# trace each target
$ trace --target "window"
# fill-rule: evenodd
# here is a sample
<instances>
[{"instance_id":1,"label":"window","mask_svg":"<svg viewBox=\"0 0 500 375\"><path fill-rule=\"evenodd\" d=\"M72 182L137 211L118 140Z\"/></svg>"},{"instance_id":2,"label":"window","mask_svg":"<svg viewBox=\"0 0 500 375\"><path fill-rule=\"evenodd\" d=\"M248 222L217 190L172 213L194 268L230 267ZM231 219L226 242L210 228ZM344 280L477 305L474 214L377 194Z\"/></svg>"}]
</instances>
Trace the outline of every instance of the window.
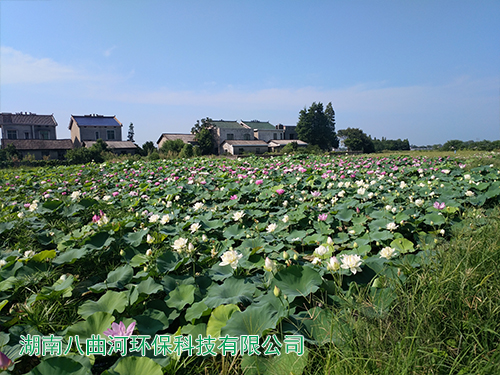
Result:
<instances>
[{"instance_id":1,"label":"window","mask_svg":"<svg viewBox=\"0 0 500 375\"><path fill-rule=\"evenodd\" d=\"M107 140L114 140L115 138L115 134L114 130L107 130Z\"/></svg>"},{"instance_id":2,"label":"window","mask_svg":"<svg viewBox=\"0 0 500 375\"><path fill-rule=\"evenodd\" d=\"M17 131L15 130L7 130L7 139L17 139Z\"/></svg>"},{"instance_id":3,"label":"window","mask_svg":"<svg viewBox=\"0 0 500 375\"><path fill-rule=\"evenodd\" d=\"M234 140L234 134L228 133L227 136L227 140Z\"/></svg>"},{"instance_id":4,"label":"window","mask_svg":"<svg viewBox=\"0 0 500 375\"><path fill-rule=\"evenodd\" d=\"M47 140L49 139L49 131L41 131L39 132L40 136L40 139Z\"/></svg>"},{"instance_id":5,"label":"window","mask_svg":"<svg viewBox=\"0 0 500 375\"><path fill-rule=\"evenodd\" d=\"M280 133L280 140L284 139L283 138L283 133Z\"/></svg>"},{"instance_id":6,"label":"window","mask_svg":"<svg viewBox=\"0 0 500 375\"><path fill-rule=\"evenodd\" d=\"M294 139L294 135L292 132L289 136L289 139L292 140Z\"/></svg>"},{"instance_id":7,"label":"window","mask_svg":"<svg viewBox=\"0 0 500 375\"><path fill-rule=\"evenodd\" d=\"M100 138L99 131L96 131L95 134L95 139L98 140Z\"/></svg>"},{"instance_id":8,"label":"window","mask_svg":"<svg viewBox=\"0 0 500 375\"><path fill-rule=\"evenodd\" d=\"M24 135L24 139L30 139L30 133L29 132L25 132Z\"/></svg>"},{"instance_id":9,"label":"window","mask_svg":"<svg viewBox=\"0 0 500 375\"><path fill-rule=\"evenodd\" d=\"M244 134L244 140L250 140L250 135L248 134Z\"/></svg>"},{"instance_id":10,"label":"window","mask_svg":"<svg viewBox=\"0 0 500 375\"><path fill-rule=\"evenodd\" d=\"M273 139L276 140L277 140L277 133L273 133Z\"/></svg>"}]
</instances>

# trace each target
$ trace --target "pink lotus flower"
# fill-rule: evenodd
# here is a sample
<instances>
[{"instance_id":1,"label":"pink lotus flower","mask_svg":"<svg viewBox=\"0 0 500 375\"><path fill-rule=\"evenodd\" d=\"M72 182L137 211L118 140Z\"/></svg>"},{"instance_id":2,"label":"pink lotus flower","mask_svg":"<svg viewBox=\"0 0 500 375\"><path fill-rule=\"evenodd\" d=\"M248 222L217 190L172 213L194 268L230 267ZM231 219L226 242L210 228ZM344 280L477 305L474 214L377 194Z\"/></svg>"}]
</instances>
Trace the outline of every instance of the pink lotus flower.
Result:
<instances>
[{"instance_id":1,"label":"pink lotus flower","mask_svg":"<svg viewBox=\"0 0 500 375\"><path fill-rule=\"evenodd\" d=\"M113 197L117 196L119 193L118 192L114 192L112 193Z\"/></svg>"},{"instance_id":2,"label":"pink lotus flower","mask_svg":"<svg viewBox=\"0 0 500 375\"><path fill-rule=\"evenodd\" d=\"M238 196L237 198L237 195L232 195L230 198L230 200L237 200Z\"/></svg>"},{"instance_id":3,"label":"pink lotus flower","mask_svg":"<svg viewBox=\"0 0 500 375\"><path fill-rule=\"evenodd\" d=\"M100 216L98 215L94 215L92 218L92 222L95 223L99 222L100 218Z\"/></svg>"},{"instance_id":4,"label":"pink lotus flower","mask_svg":"<svg viewBox=\"0 0 500 375\"><path fill-rule=\"evenodd\" d=\"M126 329L125 325L122 321L118 324L117 324L113 322L110 329L107 330L102 333L109 337L124 336L130 337L132 334L136 324L136 322L131 323Z\"/></svg>"},{"instance_id":5,"label":"pink lotus flower","mask_svg":"<svg viewBox=\"0 0 500 375\"><path fill-rule=\"evenodd\" d=\"M277 189L276 192L277 194L282 195L285 191L282 189Z\"/></svg>"},{"instance_id":6,"label":"pink lotus flower","mask_svg":"<svg viewBox=\"0 0 500 375\"><path fill-rule=\"evenodd\" d=\"M321 194L321 192L317 191L315 191L311 193L314 197L319 197Z\"/></svg>"},{"instance_id":7,"label":"pink lotus flower","mask_svg":"<svg viewBox=\"0 0 500 375\"><path fill-rule=\"evenodd\" d=\"M325 221L327 219L328 215L326 214L321 214L318 216L318 220L321 221Z\"/></svg>"},{"instance_id":8,"label":"pink lotus flower","mask_svg":"<svg viewBox=\"0 0 500 375\"><path fill-rule=\"evenodd\" d=\"M434 208L441 210L445 208L446 206L444 202L440 203L436 201L433 205Z\"/></svg>"},{"instance_id":9,"label":"pink lotus flower","mask_svg":"<svg viewBox=\"0 0 500 375\"><path fill-rule=\"evenodd\" d=\"M261 185L263 182L263 180L261 179L257 180L255 182L256 185Z\"/></svg>"},{"instance_id":10,"label":"pink lotus flower","mask_svg":"<svg viewBox=\"0 0 500 375\"><path fill-rule=\"evenodd\" d=\"M7 370L9 366L11 366L13 362L2 352L0 352L0 370Z\"/></svg>"}]
</instances>

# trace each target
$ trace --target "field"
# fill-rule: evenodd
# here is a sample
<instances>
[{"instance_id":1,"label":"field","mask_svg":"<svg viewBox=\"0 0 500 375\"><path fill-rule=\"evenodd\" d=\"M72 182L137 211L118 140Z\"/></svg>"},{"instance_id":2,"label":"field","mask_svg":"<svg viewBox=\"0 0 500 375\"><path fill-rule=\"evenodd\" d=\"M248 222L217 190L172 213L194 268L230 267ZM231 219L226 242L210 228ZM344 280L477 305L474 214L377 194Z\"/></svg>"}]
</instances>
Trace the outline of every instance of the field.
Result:
<instances>
[{"instance_id":1,"label":"field","mask_svg":"<svg viewBox=\"0 0 500 375\"><path fill-rule=\"evenodd\" d=\"M153 375L181 373L316 374L493 374L499 372L500 314L500 278L497 271L500 261L499 154L431 155L413 153L359 156L281 156L270 158L122 161L66 167L0 170L1 209L0 214L0 351L7 356L0 364L14 374L116 374Z\"/></svg>"}]
</instances>

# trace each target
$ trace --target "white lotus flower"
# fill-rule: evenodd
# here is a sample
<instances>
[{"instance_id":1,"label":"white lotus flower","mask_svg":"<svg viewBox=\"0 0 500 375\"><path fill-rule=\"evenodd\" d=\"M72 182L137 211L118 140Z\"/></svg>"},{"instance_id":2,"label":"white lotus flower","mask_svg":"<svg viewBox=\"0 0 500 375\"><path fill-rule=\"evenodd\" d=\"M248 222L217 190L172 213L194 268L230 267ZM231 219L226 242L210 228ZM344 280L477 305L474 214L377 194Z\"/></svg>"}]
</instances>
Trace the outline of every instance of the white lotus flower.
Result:
<instances>
[{"instance_id":1,"label":"white lotus flower","mask_svg":"<svg viewBox=\"0 0 500 375\"><path fill-rule=\"evenodd\" d=\"M320 257L324 255L328 252L328 250L325 246L321 245L315 249L314 254Z\"/></svg>"},{"instance_id":2,"label":"white lotus flower","mask_svg":"<svg viewBox=\"0 0 500 375\"><path fill-rule=\"evenodd\" d=\"M204 204L200 202L197 202L193 207L194 210L196 211L202 209L204 206Z\"/></svg>"},{"instance_id":3,"label":"white lotus flower","mask_svg":"<svg viewBox=\"0 0 500 375\"><path fill-rule=\"evenodd\" d=\"M341 268L345 269L349 269L353 274L355 274L362 271L360 267L360 266L362 262L360 255L351 254L349 255L342 255L341 262L342 260Z\"/></svg>"},{"instance_id":4,"label":"white lotus flower","mask_svg":"<svg viewBox=\"0 0 500 375\"><path fill-rule=\"evenodd\" d=\"M265 261L264 268L266 271L270 272L274 271L276 267L275 262L270 259L268 258L270 257L266 257Z\"/></svg>"},{"instance_id":5,"label":"white lotus flower","mask_svg":"<svg viewBox=\"0 0 500 375\"><path fill-rule=\"evenodd\" d=\"M223 252L225 253L221 256L222 262L219 263L220 266L224 266L229 265L234 269L236 270L239 259L241 259L243 255L233 250L228 250L230 251Z\"/></svg>"},{"instance_id":6,"label":"white lotus flower","mask_svg":"<svg viewBox=\"0 0 500 375\"><path fill-rule=\"evenodd\" d=\"M167 215L163 215L160 221L161 224L164 225L170 221L171 219L170 215L166 214Z\"/></svg>"},{"instance_id":7,"label":"white lotus flower","mask_svg":"<svg viewBox=\"0 0 500 375\"><path fill-rule=\"evenodd\" d=\"M146 256L151 256L153 253L151 249L148 249L146 252Z\"/></svg>"},{"instance_id":8,"label":"white lotus flower","mask_svg":"<svg viewBox=\"0 0 500 375\"><path fill-rule=\"evenodd\" d=\"M476 194L472 191L468 190L465 194L467 197L471 197L475 195Z\"/></svg>"},{"instance_id":9,"label":"white lotus flower","mask_svg":"<svg viewBox=\"0 0 500 375\"><path fill-rule=\"evenodd\" d=\"M417 199L416 201L415 199L415 205L419 206L417 207L422 207L424 203L425 202L421 199Z\"/></svg>"},{"instance_id":10,"label":"white lotus flower","mask_svg":"<svg viewBox=\"0 0 500 375\"><path fill-rule=\"evenodd\" d=\"M287 215L285 215L282 220L282 222L287 223L289 220L289 216Z\"/></svg>"},{"instance_id":11,"label":"white lotus flower","mask_svg":"<svg viewBox=\"0 0 500 375\"><path fill-rule=\"evenodd\" d=\"M201 226L199 223L193 223L192 225L191 223L190 229L191 233L196 233L194 232L198 231Z\"/></svg>"},{"instance_id":12,"label":"white lotus flower","mask_svg":"<svg viewBox=\"0 0 500 375\"><path fill-rule=\"evenodd\" d=\"M390 247L384 247L380 252L379 254L381 258L383 258L390 259L395 253L395 249Z\"/></svg>"},{"instance_id":13,"label":"white lotus flower","mask_svg":"<svg viewBox=\"0 0 500 375\"><path fill-rule=\"evenodd\" d=\"M335 256L333 257L331 257L329 261L327 263L327 270L334 271L334 272L340 269L340 263Z\"/></svg>"},{"instance_id":14,"label":"white lotus flower","mask_svg":"<svg viewBox=\"0 0 500 375\"><path fill-rule=\"evenodd\" d=\"M187 246L188 240L184 238L180 238L174 241L173 248L178 252L182 252L183 249Z\"/></svg>"},{"instance_id":15,"label":"white lotus flower","mask_svg":"<svg viewBox=\"0 0 500 375\"><path fill-rule=\"evenodd\" d=\"M149 221L150 223L154 223L158 221L160 217L159 216L158 214L153 214L153 215L149 217Z\"/></svg>"},{"instance_id":16,"label":"white lotus flower","mask_svg":"<svg viewBox=\"0 0 500 375\"><path fill-rule=\"evenodd\" d=\"M386 227L388 230L392 231L398 228L398 225L397 225L393 222L389 223L388 223Z\"/></svg>"},{"instance_id":17,"label":"white lotus flower","mask_svg":"<svg viewBox=\"0 0 500 375\"><path fill-rule=\"evenodd\" d=\"M277 226L275 223L271 223L273 224L269 224L266 229L267 232L270 233L274 232L276 230Z\"/></svg>"},{"instance_id":18,"label":"white lotus flower","mask_svg":"<svg viewBox=\"0 0 500 375\"><path fill-rule=\"evenodd\" d=\"M241 219L245 216L245 213L242 211L238 211L234 213L232 217L234 221L239 221Z\"/></svg>"}]
</instances>

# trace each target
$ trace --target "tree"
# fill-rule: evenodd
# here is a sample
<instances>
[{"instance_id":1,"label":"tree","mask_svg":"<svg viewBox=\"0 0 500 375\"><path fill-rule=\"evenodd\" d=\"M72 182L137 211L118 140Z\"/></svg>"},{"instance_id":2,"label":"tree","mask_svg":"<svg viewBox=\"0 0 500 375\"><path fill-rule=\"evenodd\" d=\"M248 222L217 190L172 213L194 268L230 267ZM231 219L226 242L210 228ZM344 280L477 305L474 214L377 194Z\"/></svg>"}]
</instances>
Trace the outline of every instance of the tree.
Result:
<instances>
[{"instance_id":1,"label":"tree","mask_svg":"<svg viewBox=\"0 0 500 375\"><path fill-rule=\"evenodd\" d=\"M338 135L343 142L346 147L351 151L361 151L365 153L371 153L375 151L373 142L370 137L366 135L363 131L358 128L349 128L338 131Z\"/></svg>"},{"instance_id":2,"label":"tree","mask_svg":"<svg viewBox=\"0 0 500 375\"><path fill-rule=\"evenodd\" d=\"M144 155L142 156L146 156L150 154L156 150L156 147L155 147L153 142L151 141L146 141L142 146L142 150Z\"/></svg>"},{"instance_id":3,"label":"tree","mask_svg":"<svg viewBox=\"0 0 500 375\"><path fill-rule=\"evenodd\" d=\"M191 133L195 135L195 139L197 142L201 152L203 155L212 154L214 153L215 144L214 127L212 123L213 119L207 117L201 120L197 120L196 124L191 128Z\"/></svg>"},{"instance_id":4,"label":"tree","mask_svg":"<svg viewBox=\"0 0 500 375\"><path fill-rule=\"evenodd\" d=\"M132 122L131 122L129 126L127 140L132 142L136 142L134 140L134 126Z\"/></svg>"},{"instance_id":5,"label":"tree","mask_svg":"<svg viewBox=\"0 0 500 375\"><path fill-rule=\"evenodd\" d=\"M176 155L181 152L181 151L184 146L184 142L180 139L175 139L177 140L168 140L163 143L160 149L160 152L166 154L172 154Z\"/></svg>"},{"instance_id":6,"label":"tree","mask_svg":"<svg viewBox=\"0 0 500 375\"><path fill-rule=\"evenodd\" d=\"M314 103L307 110L305 108L299 112L299 118L296 129L297 133L299 139L313 145L318 145L321 149L326 150L337 147L339 143L337 135L335 131L335 113L330 102L328 104L325 112L323 109L323 103Z\"/></svg>"}]
</instances>

